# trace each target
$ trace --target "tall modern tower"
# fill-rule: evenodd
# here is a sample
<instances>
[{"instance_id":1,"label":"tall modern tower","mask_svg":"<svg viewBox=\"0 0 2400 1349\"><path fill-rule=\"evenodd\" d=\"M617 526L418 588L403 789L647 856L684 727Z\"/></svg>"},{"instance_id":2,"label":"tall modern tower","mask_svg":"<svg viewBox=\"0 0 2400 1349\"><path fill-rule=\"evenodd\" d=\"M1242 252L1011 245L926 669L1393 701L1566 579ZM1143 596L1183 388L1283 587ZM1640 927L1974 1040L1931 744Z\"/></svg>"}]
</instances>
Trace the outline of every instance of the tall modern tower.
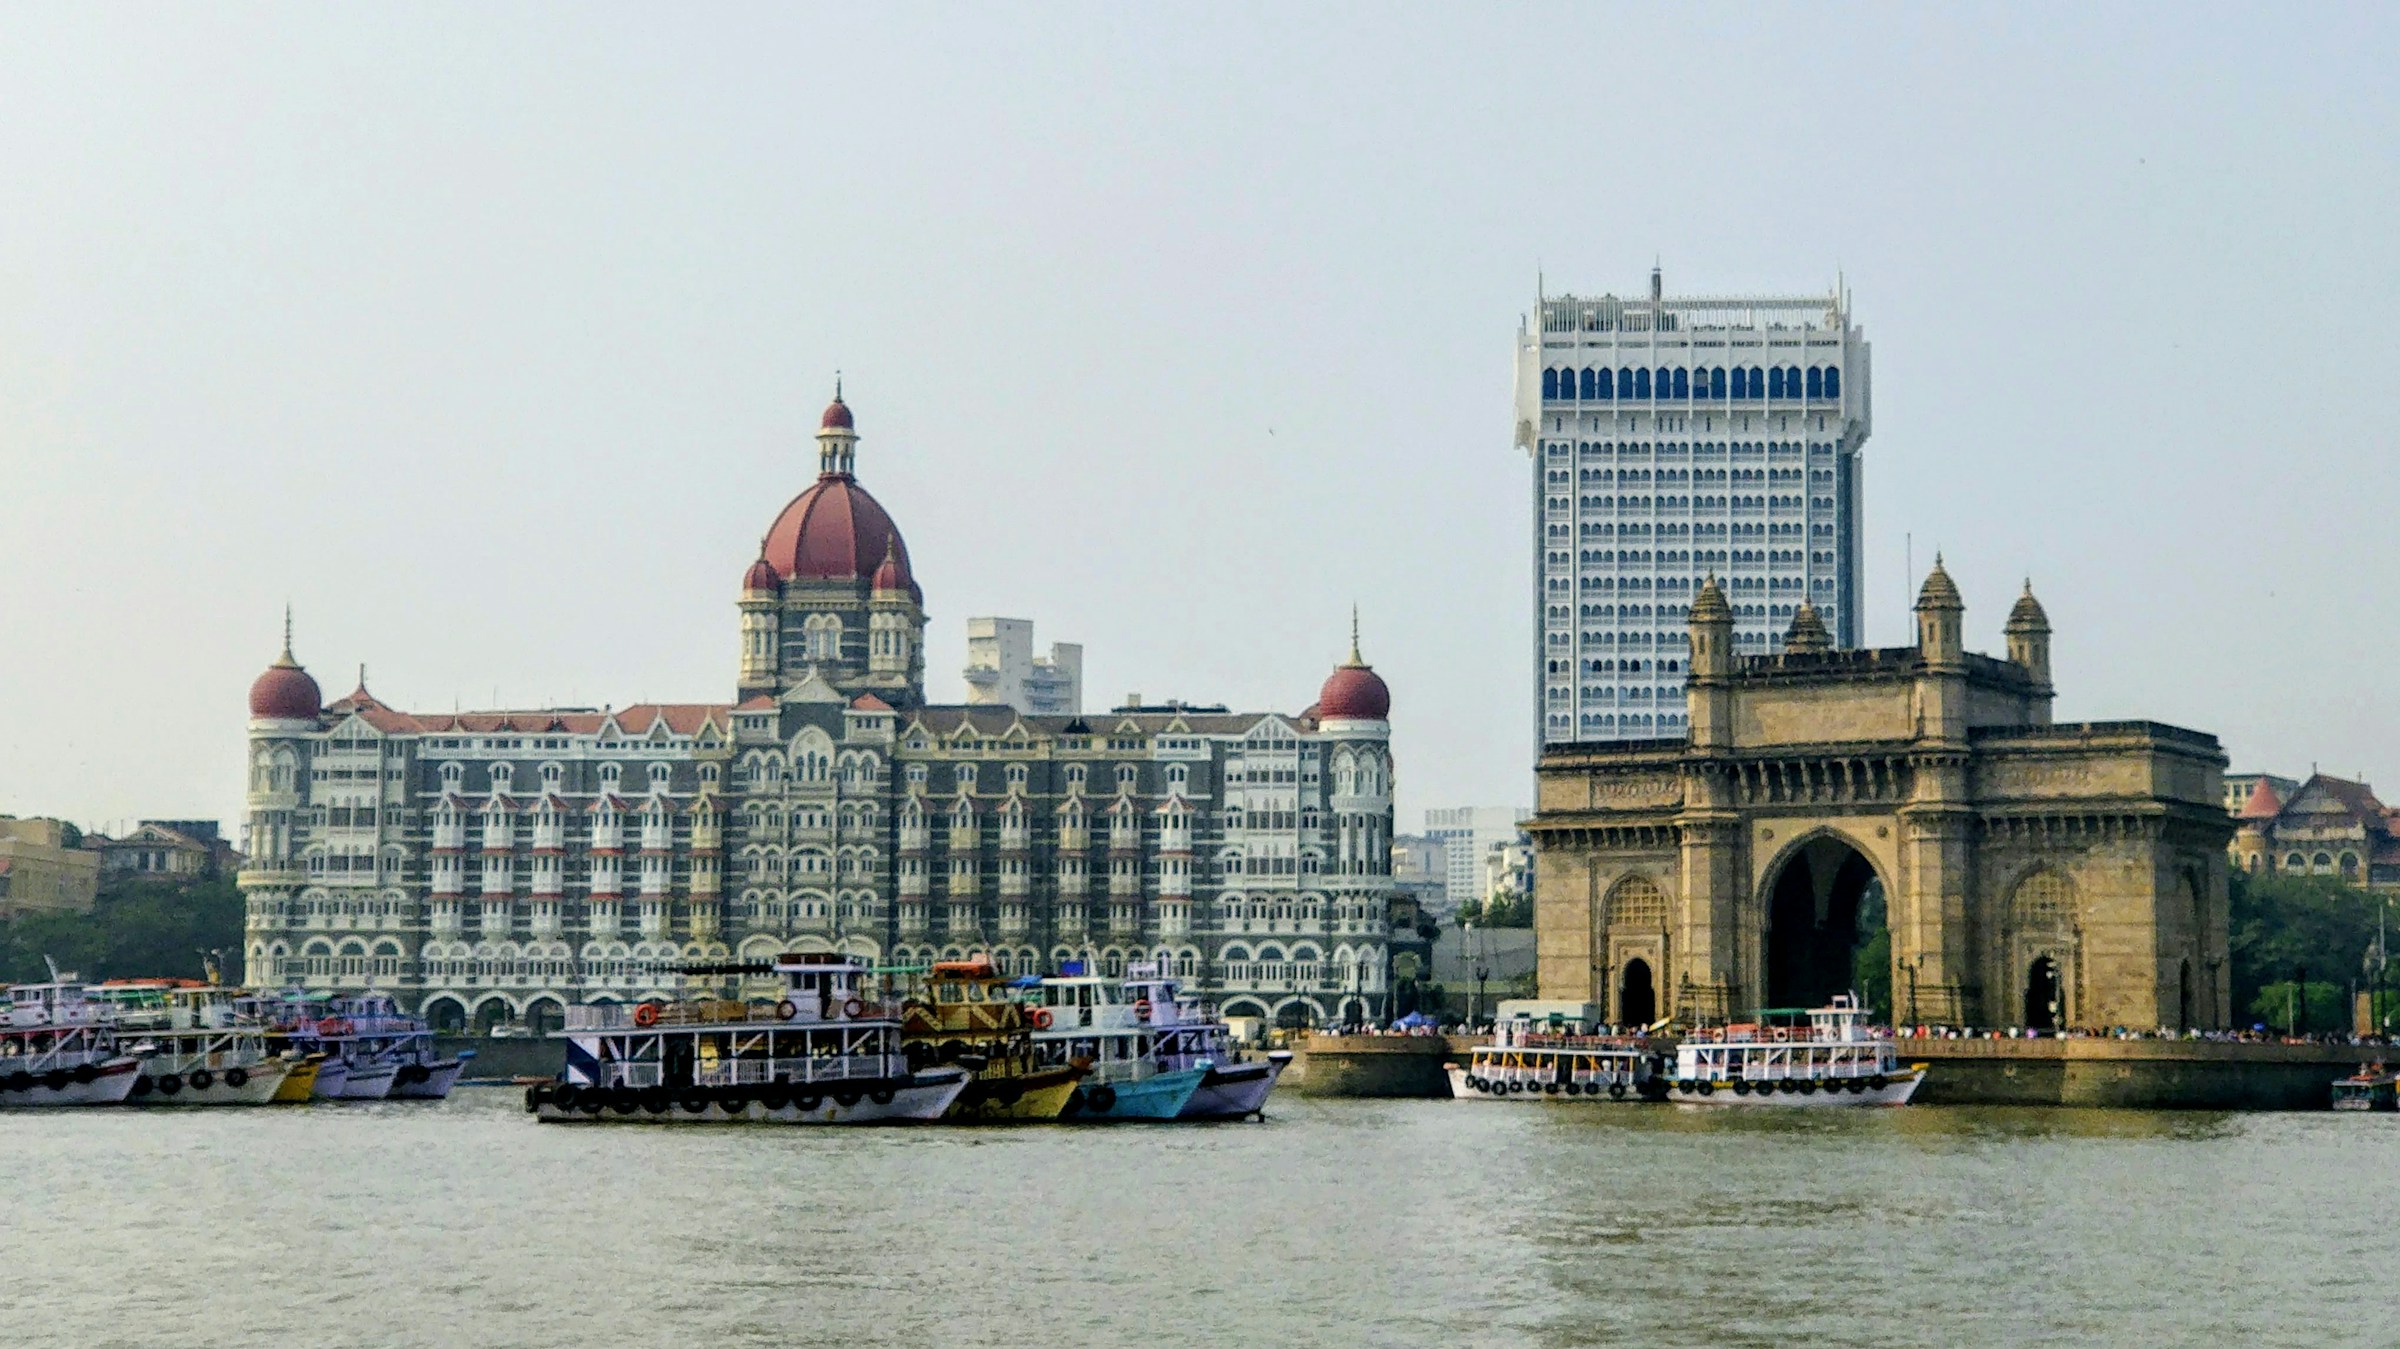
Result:
<instances>
[{"instance_id":1,"label":"tall modern tower","mask_svg":"<svg viewBox=\"0 0 2400 1349\"><path fill-rule=\"evenodd\" d=\"M1861 449L1870 432L1870 351L1845 293L1780 297L1668 298L1654 269L1647 298L1538 296L1533 323L1519 328L1516 374L1516 443L1533 457L1538 743L1684 736L1685 614L1704 576L1718 574L1736 617L1735 655L1777 652L1800 604L1810 603L1838 646L1858 645L1861 584Z\"/></svg>"}]
</instances>

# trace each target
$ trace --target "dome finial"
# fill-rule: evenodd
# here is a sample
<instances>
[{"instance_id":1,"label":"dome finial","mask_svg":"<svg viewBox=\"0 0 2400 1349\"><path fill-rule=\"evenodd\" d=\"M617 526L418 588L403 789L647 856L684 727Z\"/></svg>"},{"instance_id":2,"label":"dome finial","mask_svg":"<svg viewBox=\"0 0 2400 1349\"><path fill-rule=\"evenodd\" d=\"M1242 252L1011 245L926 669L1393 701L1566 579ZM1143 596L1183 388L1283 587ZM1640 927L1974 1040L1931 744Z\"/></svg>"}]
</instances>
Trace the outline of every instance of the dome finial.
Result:
<instances>
[{"instance_id":1,"label":"dome finial","mask_svg":"<svg viewBox=\"0 0 2400 1349\"><path fill-rule=\"evenodd\" d=\"M1351 620L1351 647L1348 664L1354 667L1363 667L1364 664L1360 649L1359 634L1359 607L1354 600Z\"/></svg>"},{"instance_id":2,"label":"dome finial","mask_svg":"<svg viewBox=\"0 0 2400 1349\"><path fill-rule=\"evenodd\" d=\"M285 606L283 633L283 641L281 654L274 664L282 668L298 668L298 664L293 654L293 615L292 606L288 600Z\"/></svg>"}]
</instances>

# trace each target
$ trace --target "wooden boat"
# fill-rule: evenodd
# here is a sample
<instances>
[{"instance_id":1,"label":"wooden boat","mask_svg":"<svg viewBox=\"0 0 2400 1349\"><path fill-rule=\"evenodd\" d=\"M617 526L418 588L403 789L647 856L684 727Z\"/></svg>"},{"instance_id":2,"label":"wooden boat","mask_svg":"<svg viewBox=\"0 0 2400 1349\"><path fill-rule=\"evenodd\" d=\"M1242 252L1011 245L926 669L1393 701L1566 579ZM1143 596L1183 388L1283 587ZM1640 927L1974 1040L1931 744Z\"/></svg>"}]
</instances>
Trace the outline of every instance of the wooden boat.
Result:
<instances>
[{"instance_id":1,"label":"wooden boat","mask_svg":"<svg viewBox=\"0 0 2400 1349\"><path fill-rule=\"evenodd\" d=\"M958 1063L974 1075L943 1116L945 1121L1031 1121L1057 1119L1090 1069L1084 1064L1043 1065L1038 1061L1032 1033L1050 1022L1048 1009L1021 1005L988 958L939 962L933 965L925 997L904 1003L902 1021L903 1048L913 1068Z\"/></svg>"}]
</instances>

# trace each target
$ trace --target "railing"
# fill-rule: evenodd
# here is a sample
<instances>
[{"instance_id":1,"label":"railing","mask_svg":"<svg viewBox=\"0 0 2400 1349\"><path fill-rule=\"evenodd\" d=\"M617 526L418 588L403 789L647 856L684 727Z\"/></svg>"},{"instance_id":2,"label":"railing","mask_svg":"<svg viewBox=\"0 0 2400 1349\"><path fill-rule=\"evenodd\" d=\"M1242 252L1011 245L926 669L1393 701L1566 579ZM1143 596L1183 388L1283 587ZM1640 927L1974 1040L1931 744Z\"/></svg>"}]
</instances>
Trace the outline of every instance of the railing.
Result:
<instances>
[{"instance_id":1,"label":"railing","mask_svg":"<svg viewBox=\"0 0 2400 1349\"><path fill-rule=\"evenodd\" d=\"M907 1075L906 1062L897 1056L874 1054L794 1058L756 1059L725 1059L694 1065L690 1086L760 1085L809 1085L855 1081L887 1080ZM665 1065L654 1061L617 1061L615 1083L636 1088L669 1085L665 1080Z\"/></svg>"},{"instance_id":2,"label":"railing","mask_svg":"<svg viewBox=\"0 0 2400 1349\"><path fill-rule=\"evenodd\" d=\"M756 1024L801 1027L837 1026L864 1021L895 1019L899 1014L899 1007L855 998L861 1009L856 1017L845 1014L846 1002L836 1002L831 1016L821 1016L813 1000L795 1000L795 1016L787 1021L770 1005L734 1000L711 1000L650 1004L581 1004L567 1007L564 1024L566 1031L610 1031L628 1029L681 1028L717 1025ZM638 1006L655 1006L658 1014L651 1026L639 1026L634 1019Z\"/></svg>"}]
</instances>

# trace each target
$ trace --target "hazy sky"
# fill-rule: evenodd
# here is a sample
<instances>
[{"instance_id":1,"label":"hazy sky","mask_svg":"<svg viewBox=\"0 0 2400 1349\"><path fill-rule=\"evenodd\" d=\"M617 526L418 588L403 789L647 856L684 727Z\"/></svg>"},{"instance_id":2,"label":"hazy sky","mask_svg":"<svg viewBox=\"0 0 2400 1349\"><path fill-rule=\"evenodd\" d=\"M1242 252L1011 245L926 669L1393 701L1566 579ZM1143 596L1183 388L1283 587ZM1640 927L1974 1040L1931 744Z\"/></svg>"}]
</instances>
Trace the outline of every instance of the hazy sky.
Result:
<instances>
[{"instance_id":1,"label":"hazy sky","mask_svg":"<svg viewBox=\"0 0 2400 1349\"><path fill-rule=\"evenodd\" d=\"M838 366L859 419L861 477L903 527L930 610L930 694L957 699L968 614L1013 614L1087 648L1087 706L1140 693L1297 712L1344 650L1355 599L1369 658L1393 685L1403 828L1427 805L1530 800L1528 465L1511 443L1511 341L1542 273L1555 291L1640 290L1655 258L1675 291L1821 291L1843 272L1874 350L1875 434L1867 448L1867 637L1906 640L1905 537L1921 570L1940 546L1967 598L1970 647L1996 650L2007 601L2029 573L2054 620L2062 718L2149 717L2217 731L2238 767L2369 772L2400 799L2400 733L2383 700L2395 652L2394 317L2400 314L2400 140L2393 7L1600 7L411 6L12 6L0 24L0 811L81 819L240 814L245 687L276 653L282 604L296 606L299 656L337 698L364 661L380 698L411 709L730 697L738 580L768 522L814 474L813 428Z\"/></svg>"}]
</instances>

